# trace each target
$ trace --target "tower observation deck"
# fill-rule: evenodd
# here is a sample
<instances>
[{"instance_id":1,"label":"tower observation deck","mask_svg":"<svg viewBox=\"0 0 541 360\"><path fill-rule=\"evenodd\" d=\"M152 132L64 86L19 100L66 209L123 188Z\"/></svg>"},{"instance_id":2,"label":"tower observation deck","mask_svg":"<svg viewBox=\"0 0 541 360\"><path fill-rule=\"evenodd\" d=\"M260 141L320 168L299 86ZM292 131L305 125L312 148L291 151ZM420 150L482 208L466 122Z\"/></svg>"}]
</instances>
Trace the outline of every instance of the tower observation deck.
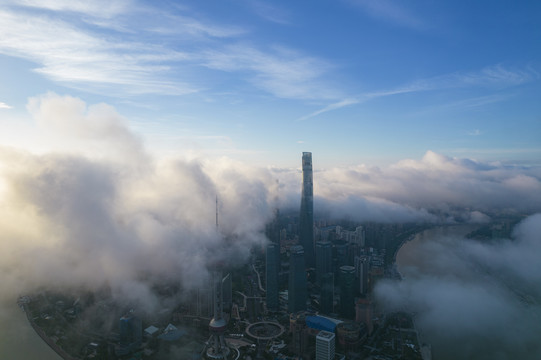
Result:
<instances>
[{"instance_id":1,"label":"tower observation deck","mask_svg":"<svg viewBox=\"0 0 541 360\"><path fill-rule=\"evenodd\" d=\"M222 273L223 264L217 262L212 267L213 295L213 317L209 324L209 329L211 337L209 340L209 345L206 354L207 359L227 359L230 352L230 350L227 346L224 338L227 322L223 315L223 296ZM218 199L216 196L216 231L219 232L218 213Z\"/></svg>"},{"instance_id":2,"label":"tower observation deck","mask_svg":"<svg viewBox=\"0 0 541 360\"><path fill-rule=\"evenodd\" d=\"M212 272L213 283L214 315L209 324L209 328L211 336L206 354L208 359L226 359L230 351L225 342L224 337L224 333L226 329L227 322L223 316L223 302L222 279L222 274L221 269L215 268Z\"/></svg>"}]
</instances>

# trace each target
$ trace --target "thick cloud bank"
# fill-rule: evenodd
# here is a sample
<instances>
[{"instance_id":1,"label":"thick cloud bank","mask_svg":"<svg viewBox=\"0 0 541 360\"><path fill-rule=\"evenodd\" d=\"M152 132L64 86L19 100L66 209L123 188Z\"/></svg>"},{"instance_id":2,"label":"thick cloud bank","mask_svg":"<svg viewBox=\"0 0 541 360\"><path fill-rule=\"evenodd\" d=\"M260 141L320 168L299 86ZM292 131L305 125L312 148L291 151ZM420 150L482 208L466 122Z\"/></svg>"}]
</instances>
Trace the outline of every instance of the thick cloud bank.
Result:
<instances>
[{"instance_id":1,"label":"thick cloud bank","mask_svg":"<svg viewBox=\"0 0 541 360\"><path fill-rule=\"evenodd\" d=\"M483 222L487 220L483 213L530 213L541 211L541 169L515 166L506 166L497 163L489 164L467 159L456 159L428 151L421 160L404 160L388 168L369 167L362 165L349 168L337 168L315 173L315 194L319 195L321 204L330 209L332 214L367 220L394 222L399 221L417 221L421 220L453 222L458 221Z\"/></svg>"},{"instance_id":2,"label":"thick cloud bank","mask_svg":"<svg viewBox=\"0 0 541 360\"><path fill-rule=\"evenodd\" d=\"M404 247L399 255L400 269L405 277L401 282L382 282L376 289L376 296L390 309L405 309L416 313L417 321L426 341L432 343L435 359L541 359L541 345L539 341L541 334L541 269L538 261L541 251L541 213L527 218L515 228L513 240L505 239L489 243L483 243L447 233L429 231Z\"/></svg>"},{"instance_id":3,"label":"thick cloud bank","mask_svg":"<svg viewBox=\"0 0 541 360\"><path fill-rule=\"evenodd\" d=\"M184 286L198 286L207 275L207 268L217 262L244 261L252 245L266 241L261 231L272 215L270 194L276 183L269 175L226 159L217 162L176 160L153 161L138 138L131 133L120 116L109 105L99 105L88 107L79 99L50 94L30 101L29 107L44 135L52 139L55 152L37 155L21 150L0 148L0 278L4 295L10 296L43 285L50 288L67 287L98 288L107 284L115 295L143 299L152 304L153 300L147 285L160 279L168 281L178 280ZM215 223L215 199L218 195L221 218L221 234L217 233Z\"/></svg>"},{"instance_id":4,"label":"thick cloud bank","mask_svg":"<svg viewBox=\"0 0 541 360\"><path fill-rule=\"evenodd\" d=\"M28 109L43 147L49 149L38 154L25 149L0 147L0 277L4 297L26 292L41 284L48 287L85 286L92 289L108 284L116 295L153 300L147 285L157 279L178 280L185 286L196 286L207 274L207 268L218 261L241 262L246 259L252 245L264 242L263 228L272 217L274 207L299 209L301 174L299 169L281 169L250 166L228 158L202 158L188 160L180 154L177 159L158 159L130 129L128 121L107 104L87 105L82 99L50 93L29 100ZM361 221L398 222L402 221L485 222L493 212L541 212L541 177L539 169L486 164L464 159L452 159L429 151L421 160L406 160L388 168L359 166L350 168L319 169L314 153L315 210L329 217L347 217ZM220 200L220 236L215 230L214 207L216 194Z\"/></svg>"}]
</instances>

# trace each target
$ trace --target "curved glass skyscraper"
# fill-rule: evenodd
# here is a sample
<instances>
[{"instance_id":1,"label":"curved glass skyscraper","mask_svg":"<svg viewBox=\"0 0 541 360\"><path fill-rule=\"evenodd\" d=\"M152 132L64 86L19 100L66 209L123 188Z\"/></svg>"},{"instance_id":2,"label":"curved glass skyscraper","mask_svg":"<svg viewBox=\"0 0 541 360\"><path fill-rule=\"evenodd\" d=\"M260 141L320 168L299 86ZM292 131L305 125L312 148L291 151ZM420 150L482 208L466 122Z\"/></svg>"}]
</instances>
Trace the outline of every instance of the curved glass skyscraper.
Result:
<instances>
[{"instance_id":1,"label":"curved glass skyscraper","mask_svg":"<svg viewBox=\"0 0 541 360\"><path fill-rule=\"evenodd\" d=\"M313 183L312 160L312 152L303 152L302 157L302 164L303 178L300 213L299 226L299 233L300 245L302 245L304 249L306 267L311 268L315 267L314 241L313 226Z\"/></svg>"}]
</instances>

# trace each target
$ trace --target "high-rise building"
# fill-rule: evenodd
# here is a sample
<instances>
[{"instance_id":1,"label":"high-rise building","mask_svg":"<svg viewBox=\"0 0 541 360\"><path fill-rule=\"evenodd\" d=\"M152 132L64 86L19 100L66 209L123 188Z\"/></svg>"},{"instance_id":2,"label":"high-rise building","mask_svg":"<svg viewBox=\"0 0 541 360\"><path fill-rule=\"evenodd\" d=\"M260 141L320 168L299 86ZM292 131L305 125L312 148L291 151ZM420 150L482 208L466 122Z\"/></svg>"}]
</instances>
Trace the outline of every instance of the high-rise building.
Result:
<instances>
[{"instance_id":1,"label":"high-rise building","mask_svg":"<svg viewBox=\"0 0 541 360\"><path fill-rule=\"evenodd\" d=\"M303 178L300 213L299 224L299 233L300 245L304 247L306 266L312 269L315 265L314 246L314 232L313 228L314 224L313 215L313 184L312 161L312 152L303 152L302 157L302 164Z\"/></svg>"},{"instance_id":2,"label":"high-rise building","mask_svg":"<svg viewBox=\"0 0 541 360\"><path fill-rule=\"evenodd\" d=\"M360 294L364 296L368 293L369 289L369 283L370 259L367 255L363 255L355 258L355 268L356 276L358 283L358 289Z\"/></svg>"},{"instance_id":3,"label":"high-rise building","mask_svg":"<svg viewBox=\"0 0 541 360\"><path fill-rule=\"evenodd\" d=\"M133 314L133 312L128 313L120 318L119 322L120 344L134 347L139 346L142 340L142 323L141 319Z\"/></svg>"},{"instance_id":4,"label":"high-rise building","mask_svg":"<svg viewBox=\"0 0 541 360\"><path fill-rule=\"evenodd\" d=\"M335 334L333 333L321 330L316 337L316 360L333 360L335 357Z\"/></svg>"},{"instance_id":5,"label":"high-rise building","mask_svg":"<svg viewBox=\"0 0 541 360\"><path fill-rule=\"evenodd\" d=\"M334 273L330 272L324 274L321 281L320 306L320 311L325 314L330 314L334 312Z\"/></svg>"},{"instance_id":6,"label":"high-rise building","mask_svg":"<svg viewBox=\"0 0 541 360\"><path fill-rule=\"evenodd\" d=\"M340 271L340 268L345 265L351 265L348 260L349 250L349 245L346 241L342 240L336 240L334 243L335 255L336 253L335 262L335 266L336 274L338 275Z\"/></svg>"},{"instance_id":7,"label":"high-rise building","mask_svg":"<svg viewBox=\"0 0 541 360\"><path fill-rule=\"evenodd\" d=\"M277 310L279 307L279 280L278 276L280 269L280 248L279 244L274 243L270 243L267 247L266 252L266 301L267 309L272 310Z\"/></svg>"},{"instance_id":8,"label":"high-rise building","mask_svg":"<svg viewBox=\"0 0 541 360\"><path fill-rule=\"evenodd\" d=\"M363 227L361 226L357 226L355 232L355 241L360 247L364 247L365 245L365 231Z\"/></svg>"},{"instance_id":9,"label":"high-rise building","mask_svg":"<svg viewBox=\"0 0 541 360\"><path fill-rule=\"evenodd\" d=\"M305 265L305 256L303 247L299 245L295 245L290 248L291 253L290 258L289 280L288 289L288 310L291 314L302 310L306 310L307 290L307 285Z\"/></svg>"},{"instance_id":10,"label":"high-rise building","mask_svg":"<svg viewBox=\"0 0 541 360\"><path fill-rule=\"evenodd\" d=\"M140 347L142 339L142 320L138 317L134 315L132 310L127 314L121 317L119 321L119 343L114 347L115 355L120 356L124 356L129 354L136 350Z\"/></svg>"},{"instance_id":11,"label":"high-rise building","mask_svg":"<svg viewBox=\"0 0 541 360\"><path fill-rule=\"evenodd\" d=\"M339 277L340 285L340 315L345 318L351 319L355 316L354 291L355 268L352 266L345 265L340 268L340 279Z\"/></svg>"},{"instance_id":12,"label":"high-rise building","mask_svg":"<svg viewBox=\"0 0 541 360\"><path fill-rule=\"evenodd\" d=\"M373 323L374 309L373 303L370 299L366 298L360 298L356 303L355 311L356 313L356 322L365 324L367 329L368 335L371 335L374 327Z\"/></svg>"},{"instance_id":13,"label":"high-rise building","mask_svg":"<svg viewBox=\"0 0 541 360\"><path fill-rule=\"evenodd\" d=\"M290 344L290 350L295 354L300 357L304 356L308 349L308 345L309 341L308 336L308 331L306 323L306 314L303 312L296 313L290 314L290 331L292 335L292 340Z\"/></svg>"},{"instance_id":14,"label":"high-rise building","mask_svg":"<svg viewBox=\"0 0 541 360\"><path fill-rule=\"evenodd\" d=\"M327 241L317 241L316 244L316 275L317 281L321 286L321 281L323 277L326 273L332 272L332 244Z\"/></svg>"},{"instance_id":15,"label":"high-rise building","mask_svg":"<svg viewBox=\"0 0 541 360\"><path fill-rule=\"evenodd\" d=\"M207 287L199 287L196 291L196 308L195 315L203 317L209 317L213 315L213 294L212 285Z\"/></svg>"}]
</instances>

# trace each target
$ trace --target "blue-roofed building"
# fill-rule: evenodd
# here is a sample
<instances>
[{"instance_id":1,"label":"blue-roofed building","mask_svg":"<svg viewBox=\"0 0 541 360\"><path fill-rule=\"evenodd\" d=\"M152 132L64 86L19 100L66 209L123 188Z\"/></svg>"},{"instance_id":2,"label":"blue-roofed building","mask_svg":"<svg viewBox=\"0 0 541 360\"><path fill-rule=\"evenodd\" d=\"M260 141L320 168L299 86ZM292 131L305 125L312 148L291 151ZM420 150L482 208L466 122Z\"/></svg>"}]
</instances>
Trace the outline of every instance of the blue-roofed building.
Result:
<instances>
[{"instance_id":1,"label":"blue-roofed building","mask_svg":"<svg viewBox=\"0 0 541 360\"><path fill-rule=\"evenodd\" d=\"M336 324L336 323L324 317L323 317L315 315L313 316L306 316L306 325L311 328L317 330L322 330L333 333L335 332Z\"/></svg>"}]
</instances>

